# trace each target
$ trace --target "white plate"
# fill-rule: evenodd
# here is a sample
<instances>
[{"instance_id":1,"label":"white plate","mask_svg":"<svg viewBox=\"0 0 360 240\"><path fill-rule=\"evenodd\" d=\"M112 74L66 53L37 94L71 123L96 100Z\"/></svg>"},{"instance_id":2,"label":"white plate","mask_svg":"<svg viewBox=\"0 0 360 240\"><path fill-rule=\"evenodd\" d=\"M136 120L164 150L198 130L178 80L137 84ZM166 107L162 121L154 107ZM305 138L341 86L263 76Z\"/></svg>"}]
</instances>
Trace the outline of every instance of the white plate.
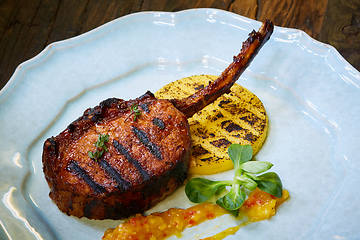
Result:
<instances>
[{"instance_id":1,"label":"white plate","mask_svg":"<svg viewBox=\"0 0 360 240\"><path fill-rule=\"evenodd\" d=\"M42 146L45 139L60 132L72 121L82 114L84 109L97 105L100 101L109 97L134 98L149 90L154 92L167 83L183 77L198 74L219 74L231 61L250 31L261 26L259 22L225 11L210 9L195 9L175 13L147 12L134 14L120 18L75 38L51 44L36 57L20 65L0 95L0 209L0 239L100 239L105 229L117 225L119 221L97 221L70 217L61 213L48 197L49 190L43 175L41 162ZM229 239L337 239L360 239L360 196L358 192L360 184L360 158L358 152L360 137L360 74L331 46L315 41L302 31L276 27L273 35L260 52L238 82L259 96L266 108L270 119L270 128L267 140L256 159L269 161L275 164L274 170L281 176L284 187L290 191L291 200L281 206L276 216L271 219L246 226ZM224 217L185 232L184 238L194 239L211 235L237 223L228 217ZM182 187L177 192L151 210L164 210L170 207L186 207L190 204L185 197ZM232 171L214 177L231 177Z\"/></svg>"}]
</instances>

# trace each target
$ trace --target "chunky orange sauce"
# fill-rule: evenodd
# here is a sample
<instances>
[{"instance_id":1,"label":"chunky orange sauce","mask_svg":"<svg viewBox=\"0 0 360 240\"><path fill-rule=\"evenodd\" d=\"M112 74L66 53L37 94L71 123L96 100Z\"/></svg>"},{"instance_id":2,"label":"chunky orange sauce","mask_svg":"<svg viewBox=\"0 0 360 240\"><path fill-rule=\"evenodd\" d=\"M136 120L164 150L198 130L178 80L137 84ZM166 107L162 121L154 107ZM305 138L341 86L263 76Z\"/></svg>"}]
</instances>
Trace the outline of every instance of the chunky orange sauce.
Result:
<instances>
[{"instance_id":1,"label":"chunky orange sauce","mask_svg":"<svg viewBox=\"0 0 360 240\"><path fill-rule=\"evenodd\" d=\"M103 236L103 240L153 240L164 239L172 235L181 236L181 233L185 228L197 225L207 220L213 219L220 216L228 213L227 211L215 204L207 203L202 203L186 209L181 209L173 208L161 213L153 213L147 216L145 216L138 214L136 216L129 219L114 229L108 229ZM239 226L229 228L211 237L205 238L207 240L215 240L222 239L229 235L234 234L238 231L240 227L252 222L268 219L276 213L276 208L282 203L288 199L290 194L284 189L282 198L277 198L269 194L258 189L257 189L252 192L244 203L240 210L240 215L247 217L248 221Z\"/></svg>"},{"instance_id":2,"label":"chunky orange sauce","mask_svg":"<svg viewBox=\"0 0 360 240\"><path fill-rule=\"evenodd\" d=\"M282 198L277 198L270 194L262 191L260 189L256 189L251 193L247 199L244 203L240 210L240 213L246 216L250 222L261 221L269 218L275 215L277 207L289 198L289 194L287 190L283 190Z\"/></svg>"},{"instance_id":3,"label":"chunky orange sauce","mask_svg":"<svg viewBox=\"0 0 360 240\"><path fill-rule=\"evenodd\" d=\"M180 236L182 231L186 228L197 225L205 221L228 213L228 212L215 204L207 203L202 203L186 209L179 209L173 208L161 213L154 213L147 216L143 216L139 214L120 225L114 229L107 230L104 235L103 240L146 240L144 239L152 240L163 239L172 235Z\"/></svg>"},{"instance_id":4,"label":"chunky orange sauce","mask_svg":"<svg viewBox=\"0 0 360 240\"><path fill-rule=\"evenodd\" d=\"M236 233L241 227L253 222L264 220L271 218L276 212L277 207L279 206L289 198L289 193L287 190L283 190L281 198L277 198L270 194L257 189L252 192L244 203L239 212L239 216L245 216L247 219L247 221L238 226L231 227L213 236L205 238L201 240L219 240L223 239L228 236Z\"/></svg>"}]
</instances>

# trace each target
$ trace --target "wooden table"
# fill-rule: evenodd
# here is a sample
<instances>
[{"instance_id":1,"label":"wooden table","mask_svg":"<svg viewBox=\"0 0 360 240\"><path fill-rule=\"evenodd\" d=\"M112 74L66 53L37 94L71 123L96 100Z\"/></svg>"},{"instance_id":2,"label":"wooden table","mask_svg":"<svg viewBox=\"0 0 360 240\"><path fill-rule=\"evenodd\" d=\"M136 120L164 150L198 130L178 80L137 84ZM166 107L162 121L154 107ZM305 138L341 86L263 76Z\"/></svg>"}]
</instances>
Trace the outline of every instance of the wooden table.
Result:
<instances>
[{"instance_id":1,"label":"wooden table","mask_svg":"<svg viewBox=\"0 0 360 240\"><path fill-rule=\"evenodd\" d=\"M55 41L66 39L88 31L116 18L135 12L156 10L157 11L178 11L191 8L203 8L207 7L227 10L244 16L262 21L266 18L272 19L276 25L281 26L301 29L317 40L333 45L354 67L360 70L360 0L0 0L0 89L4 86L20 63L35 56L49 44Z\"/></svg>"}]
</instances>

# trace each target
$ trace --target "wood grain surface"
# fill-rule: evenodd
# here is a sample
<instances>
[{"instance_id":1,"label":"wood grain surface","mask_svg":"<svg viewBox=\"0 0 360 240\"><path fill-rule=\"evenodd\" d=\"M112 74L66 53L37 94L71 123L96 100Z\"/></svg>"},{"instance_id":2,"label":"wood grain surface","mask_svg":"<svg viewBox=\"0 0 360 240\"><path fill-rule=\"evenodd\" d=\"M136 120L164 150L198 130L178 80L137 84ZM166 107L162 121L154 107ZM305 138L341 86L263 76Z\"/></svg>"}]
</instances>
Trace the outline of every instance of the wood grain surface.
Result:
<instances>
[{"instance_id":1,"label":"wood grain surface","mask_svg":"<svg viewBox=\"0 0 360 240\"><path fill-rule=\"evenodd\" d=\"M276 25L300 29L319 41L333 45L354 67L360 70L360 0L0 0L0 89L4 86L20 63L35 56L49 44L55 41L66 39L88 31L116 18L135 12L152 10L161 11L178 11L191 8L203 8L208 7L226 10L254 19L262 21L266 18L272 19Z\"/></svg>"}]
</instances>

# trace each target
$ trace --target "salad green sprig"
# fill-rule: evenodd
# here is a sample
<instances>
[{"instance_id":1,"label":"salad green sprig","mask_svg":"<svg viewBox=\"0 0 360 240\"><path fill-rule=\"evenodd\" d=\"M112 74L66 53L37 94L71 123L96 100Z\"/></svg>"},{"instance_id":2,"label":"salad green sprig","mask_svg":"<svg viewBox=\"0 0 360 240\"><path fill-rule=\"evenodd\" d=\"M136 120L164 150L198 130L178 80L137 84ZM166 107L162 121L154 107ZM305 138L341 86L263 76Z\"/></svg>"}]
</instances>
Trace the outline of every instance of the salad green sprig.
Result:
<instances>
[{"instance_id":1,"label":"salad green sprig","mask_svg":"<svg viewBox=\"0 0 360 240\"><path fill-rule=\"evenodd\" d=\"M98 160L102 157L103 153L108 151L106 144L109 140L109 135L107 134L99 134L98 140L96 141L94 145L95 145L96 149L95 151L88 151L88 155L91 159Z\"/></svg>"},{"instance_id":2,"label":"salad green sprig","mask_svg":"<svg viewBox=\"0 0 360 240\"><path fill-rule=\"evenodd\" d=\"M138 109L138 104L133 104L130 108L130 113L125 119L125 121L131 116L133 115L134 117L133 116L133 121L136 121L138 117L139 118L141 116L141 112L139 108Z\"/></svg>"},{"instance_id":3,"label":"salad green sprig","mask_svg":"<svg viewBox=\"0 0 360 240\"><path fill-rule=\"evenodd\" d=\"M203 178L192 178L186 185L185 192L190 201L197 203L208 201L214 198L216 199L216 203L220 206L236 215L238 211L237 211L243 204L248 194L252 191L256 189L256 187L276 197L282 197L282 184L278 175L274 172L270 172L264 173L272 167L272 163L264 161L251 161L253 153L251 145L232 144L228 149L228 154L234 165L234 176L233 180L215 181Z\"/></svg>"}]
</instances>

